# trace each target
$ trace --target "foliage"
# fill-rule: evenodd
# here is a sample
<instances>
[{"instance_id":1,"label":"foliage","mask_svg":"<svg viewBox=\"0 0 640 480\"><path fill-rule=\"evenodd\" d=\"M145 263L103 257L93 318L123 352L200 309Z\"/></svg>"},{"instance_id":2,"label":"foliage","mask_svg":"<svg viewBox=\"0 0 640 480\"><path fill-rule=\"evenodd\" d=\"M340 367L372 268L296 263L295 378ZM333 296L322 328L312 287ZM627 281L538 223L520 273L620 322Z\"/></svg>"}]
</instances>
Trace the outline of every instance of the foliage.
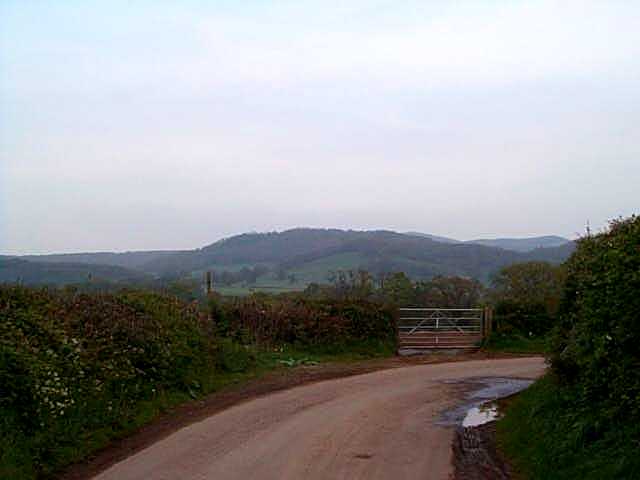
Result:
<instances>
[{"instance_id":1,"label":"foliage","mask_svg":"<svg viewBox=\"0 0 640 480\"><path fill-rule=\"evenodd\" d=\"M330 271L328 278L332 288L332 295L337 298L344 299L365 299L370 297L375 289L374 280L370 273L364 270L360 269L356 271L352 270L343 271L345 270Z\"/></svg>"},{"instance_id":2,"label":"foliage","mask_svg":"<svg viewBox=\"0 0 640 480\"><path fill-rule=\"evenodd\" d=\"M416 296L416 289L417 285L413 283L409 277L403 272L397 272L381 275L381 285L378 293L378 297L396 305L409 305L418 303Z\"/></svg>"},{"instance_id":3,"label":"foliage","mask_svg":"<svg viewBox=\"0 0 640 480\"><path fill-rule=\"evenodd\" d=\"M589 235L579 241L577 249L567 263L567 280L564 301L561 307L561 323L555 332L551 359L554 370L569 384L575 388L577 402L586 406L592 405L599 410L601 420L614 422L629 418L640 419L640 218L635 216L625 220L613 221L609 230L598 235Z\"/></svg>"},{"instance_id":4,"label":"foliage","mask_svg":"<svg viewBox=\"0 0 640 480\"><path fill-rule=\"evenodd\" d=\"M485 290L481 283L474 279L458 277L445 277L439 276L429 281L418 282L415 287L415 294L416 300L413 302L420 305L427 305L441 307L472 308L477 306L481 303Z\"/></svg>"},{"instance_id":5,"label":"foliage","mask_svg":"<svg viewBox=\"0 0 640 480\"><path fill-rule=\"evenodd\" d=\"M244 298L236 298L226 303L216 304L212 311L212 315L221 334L229 337L242 344L253 343L260 345L276 345L287 344L310 349L319 348L324 349L331 348L335 350L346 349L350 344L367 341L395 342L396 333L392 309L372 302L347 300L313 300L300 297L286 297L274 298L260 293Z\"/></svg>"},{"instance_id":6,"label":"foliage","mask_svg":"<svg viewBox=\"0 0 640 480\"><path fill-rule=\"evenodd\" d=\"M208 372L215 370L216 350L210 326L195 307L160 295L130 291L117 295L95 295L27 289L22 287L2 287L0 292L0 408L3 416L1 437L8 443L23 444L24 455L30 457L28 464L35 472L45 473L78 456L84 445L101 445L111 432L124 430L136 420L140 403L175 392L194 396L201 392ZM7 459L2 458L3 469Z\"/></svg>"},{"instance_id":7,"label":"foliage","mask_svg":"<svg viewBox=\"0 0 640 480\"><path fill-rule=\"evenodd\" d=\"M563 266L556 266L543 262L525 262L511 265L503 268L492 279L492 287L490 298L495 307L495 317L501 331L514 333L529 336L534 335L538 336L547 334L557 321L558 308L562 295L565 274Z\"/></svg>"},{"instance_id":8,"label":"foliage","mask_svg":"<svg viewBox=\"0 0 640 480\"><path fill-rule=\"evenodd\" d=\"M484 292L484 288L481 283L473 279L458 277L446 277L438 276L428 281L421 281L413 282L404 272L386 273L379 274L375 277L366 271L333 271L330 277L331 285L325 287L311 283L305 291L305 296L311 298L317 298L365 300L398 306L420 305L424 306L469 308L478 306L481 302Z\"/></svg>"},{"instance_id":9,"label":"foliage","mask_svg":"<svg viewBox=\"0 0 640 480\"><path fill-rule=\"evenodd\" d=\"M589 235L579 240L577 249L566 264L566 281L563 298L559 311L559 322L552 332L550 347L552 374L529 389L508 409L505 420L499 424L503 447L515 460L521 469L535 479L563 479L640 478L640 395L640 295L640 218L635 216L624 220L613 221L608 230L598 235Z\"/></svg>"}]
</instances>

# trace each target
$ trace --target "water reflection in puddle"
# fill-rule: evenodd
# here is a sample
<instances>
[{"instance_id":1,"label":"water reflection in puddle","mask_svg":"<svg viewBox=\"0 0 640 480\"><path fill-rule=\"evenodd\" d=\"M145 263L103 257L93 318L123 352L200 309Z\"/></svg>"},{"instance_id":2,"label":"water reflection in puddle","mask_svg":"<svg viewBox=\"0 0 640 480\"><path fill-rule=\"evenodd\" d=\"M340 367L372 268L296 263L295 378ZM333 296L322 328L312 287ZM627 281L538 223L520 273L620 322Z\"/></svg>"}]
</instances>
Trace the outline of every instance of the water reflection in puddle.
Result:
<instances>
[{"instance_id":1,"label":"water reflection in puddle","mask_svg":"<svg viewBox=\"0 0 640 480\"><path fill-rule=\"evenodd\" d=\"M466 415L462 422L462 427L470 427L482 425L491 421L496 420L499 416L497 406L494 402L490 404L485 404L478 407L473 407L468 410Z\"/></svg>"},{"instance_id":2,"label":"water reflection in puddle","mask_svg":"<svg viewBox=\"0 0 640 480\"><path fill-rule=\"evenodd\" d=\"M461 425L465 427L475 426L487 423L498 418L498 414L496 400L511 395L527 388L534 381L530 380L500 377L485 377L460 381L456 380L445 381L445 383L456 384L468 384L478 386L469 393L466 400L455 408L442 413L436 424L444 426L456 426Z\"/></svg>"}]
</instances>

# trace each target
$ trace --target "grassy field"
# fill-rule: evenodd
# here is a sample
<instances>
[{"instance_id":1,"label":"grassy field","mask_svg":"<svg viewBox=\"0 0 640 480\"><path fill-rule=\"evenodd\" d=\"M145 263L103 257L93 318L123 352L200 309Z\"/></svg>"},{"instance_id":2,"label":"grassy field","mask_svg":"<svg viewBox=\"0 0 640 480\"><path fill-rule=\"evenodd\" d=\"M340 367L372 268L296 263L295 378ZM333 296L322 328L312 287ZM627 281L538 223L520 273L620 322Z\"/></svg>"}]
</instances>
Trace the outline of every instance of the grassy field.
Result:
<instances>
[{"instance_id":1,"label":"grassy field","mask_svg":"<svg viewBox=\"0 0 640 480\"><path fill-rule=\"evenodd\" d=\"M215 290L222 295L235 296L244 296L255 292L282 293L304 290L310 283L328 283L329 272L341 270L357 270L365 261L364 257L357 253L341 253L305 263L301 266L295 267L287 271L287 275L293 274L296 280L292 282L287 278L278 280L275 272L271 271L259 277L255 283L247 285L242 283L238 283L231 285L215 285ZM218 266L212 265L210 269L215 272L227 270L233 272L239 271L244 267L252 267L256 265L243 264ZM203 272L198 272L198 278L202 277ZM273 267L273 265L264 265L268 267Z\"/></svg>"}]
</instances>

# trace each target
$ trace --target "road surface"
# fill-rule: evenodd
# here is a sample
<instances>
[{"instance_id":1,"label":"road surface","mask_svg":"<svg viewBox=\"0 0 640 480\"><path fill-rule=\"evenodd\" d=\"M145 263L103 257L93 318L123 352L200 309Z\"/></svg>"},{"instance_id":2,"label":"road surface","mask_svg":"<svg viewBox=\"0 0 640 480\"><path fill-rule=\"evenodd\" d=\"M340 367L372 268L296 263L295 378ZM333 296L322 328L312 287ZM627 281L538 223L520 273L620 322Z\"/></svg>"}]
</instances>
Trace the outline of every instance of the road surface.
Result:
<instances>
[{"instance_id":1,"label":"road surface","mask_svg":"<svg viewBox=\"0 0 640 480\"><path fill-rule=\"evenodd\" d=\"M108 469L95 478L100 480L275 479L394 479L447 479L452 472L451 451L452 429L434 424L441 412L460 401L460 386L444 381L496 376L503 377L534 378L544 373L544 361L540 358L514 358L422 365L392 369L293 388L240 404L180 430Z\"/></svg>"}]
</instances>

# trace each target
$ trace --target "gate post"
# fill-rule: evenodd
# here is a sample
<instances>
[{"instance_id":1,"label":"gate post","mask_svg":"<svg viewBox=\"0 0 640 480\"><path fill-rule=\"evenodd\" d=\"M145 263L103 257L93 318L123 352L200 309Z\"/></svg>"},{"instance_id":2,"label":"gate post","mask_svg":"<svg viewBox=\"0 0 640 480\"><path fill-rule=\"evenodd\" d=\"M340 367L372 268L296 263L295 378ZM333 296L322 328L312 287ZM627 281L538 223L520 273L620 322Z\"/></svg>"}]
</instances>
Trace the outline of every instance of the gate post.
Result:
<instances>
[{"instance_id":1,"label":"gate post","mask_svg":"<svg viewBox=\"0 0 640 480\"><path fill-rule=\"evenodd\" d=\"M483 338L487 338L491 334L492 330L493 318L493 312L491 306L485 306L483 313Z\"/></svg>"}]
</instances>

